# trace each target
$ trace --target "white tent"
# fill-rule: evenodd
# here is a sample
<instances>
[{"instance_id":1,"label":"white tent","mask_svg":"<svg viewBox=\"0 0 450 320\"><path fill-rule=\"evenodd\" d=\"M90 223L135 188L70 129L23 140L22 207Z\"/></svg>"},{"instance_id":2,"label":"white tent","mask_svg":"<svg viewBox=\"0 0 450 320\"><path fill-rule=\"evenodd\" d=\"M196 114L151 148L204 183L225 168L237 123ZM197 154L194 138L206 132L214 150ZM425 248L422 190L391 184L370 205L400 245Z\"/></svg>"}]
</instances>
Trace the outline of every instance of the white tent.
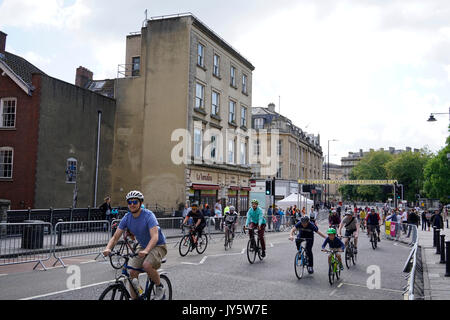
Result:
<instances>
[{"instance_id":1,"label":"white tent","mask_svg":"<svg viewBox=\"0 0 450 320\"><path fill-rule=\"evenodd\" d=\"M294 193L283 199L276 202L275 204L279 207L283 209L286 209L295 205L301 210L304 206L306 209L306 214L310 212L311 208L314 204L313 200L308 199L302 195L299 196L298 194Z\"/></svg>"}]
</instances>

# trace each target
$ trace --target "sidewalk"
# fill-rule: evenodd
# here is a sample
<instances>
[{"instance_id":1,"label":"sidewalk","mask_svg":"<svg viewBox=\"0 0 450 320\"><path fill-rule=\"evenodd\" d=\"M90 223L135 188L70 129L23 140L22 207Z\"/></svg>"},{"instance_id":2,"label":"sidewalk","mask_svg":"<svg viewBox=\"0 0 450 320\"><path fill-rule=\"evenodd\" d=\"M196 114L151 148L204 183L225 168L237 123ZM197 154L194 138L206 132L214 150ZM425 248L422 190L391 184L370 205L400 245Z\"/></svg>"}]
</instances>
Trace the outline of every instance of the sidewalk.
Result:
<instances>
[{"instance_id":1,"label":"sidewalk","mask_svg":"<svg viewBox=\"0 0 450 320\"><path fill-rule=\"evenodd\" d=\"M445 264L440 264L440 254L436 254L436 249L433 245L433 230L431 227L430 231L422 231L419 225L418 244L421 248L424 280L424 300L450 300L450 277L445 277ZM450 241L450 229L445 227L440 234L445 234L445 241ZM450 257L446 257L448 260Z\"/></svg>"}]
</instances>

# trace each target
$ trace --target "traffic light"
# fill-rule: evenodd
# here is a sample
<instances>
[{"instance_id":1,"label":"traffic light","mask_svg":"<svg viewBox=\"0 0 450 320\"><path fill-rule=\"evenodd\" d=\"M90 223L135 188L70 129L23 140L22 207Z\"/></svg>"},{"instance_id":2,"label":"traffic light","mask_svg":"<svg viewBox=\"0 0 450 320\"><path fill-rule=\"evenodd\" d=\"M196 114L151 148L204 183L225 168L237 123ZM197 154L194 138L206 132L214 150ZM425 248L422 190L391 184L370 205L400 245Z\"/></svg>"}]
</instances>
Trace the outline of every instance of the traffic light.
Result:
<instances>
[{"instance_id":1,"label":"traffic light","mask_svg":"<svg viewBox=\"0 0 450 320\"><path fill-rule=\"evenodd\" d=\"M271 195L271 190L272 182L271 180L267 180L265 181L266 187L266 189L265 194L267 195Z\"/></svg>"},{"instance_id":2,"label":"traffic light","mask_svg":"<svg viewBox=\"0 0 450 320\"><path fill-rule=\"evenodd\" d=\"M395 195L396 199L401 199L401 186L397 185L395 185Z\"/></svg>"},{"instance_id":3,"label":"traffic light","mask_svg":"<svg viewBox=\"0 0 450 320\"><path fill-rule=\"evenodd\" d=\"M275 196L275 178L273 178L271 182L271 195Z\"/></svg>"}]
</instances>

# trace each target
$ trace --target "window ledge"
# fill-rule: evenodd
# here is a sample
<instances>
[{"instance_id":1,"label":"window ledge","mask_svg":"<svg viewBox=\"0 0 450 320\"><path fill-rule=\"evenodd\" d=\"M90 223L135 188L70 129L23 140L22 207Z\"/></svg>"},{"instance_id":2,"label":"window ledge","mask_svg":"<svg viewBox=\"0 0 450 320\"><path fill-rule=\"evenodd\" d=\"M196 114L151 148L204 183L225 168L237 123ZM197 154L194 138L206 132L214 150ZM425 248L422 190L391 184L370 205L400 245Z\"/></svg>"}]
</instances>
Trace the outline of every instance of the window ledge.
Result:
<instances>
[{"instance_id":1,"label":"window ledge","mask_svg":"<svg viewBox=\"0 0 450 320\"><path fill-rule=\"evenodd\" d=\"M242 94L246 96L248 96L250 95L246 92L242 91Z\"/></svg>"},{"instance_id":2,"label":"window ledge","mask_svg":"<svg viewBox=\"0 0 450 320\"><path fill-rule=\"evenodd\" d=\"M219 76L221 75L217 75L213 73L212 75L219 80L221 80L223 79Z\"/></svg>"},{"instance_id":3,"label":"window ledge","mask_svg":"<svg viewBox=\"0 0 450 320\"><path fill-rule=\"evenodd\" d=\"M0 127L0 131L16 131L16 127Z\"/></svg>"},{"instance_id":4,"label":"window ledge","mask_svg":"<svg viewBox=\"0 0 450 320\"><path fill-rule=\"evenodd\" d=\"M207 115L206 111L203 110L205 109L199 108L194 107L194 111L195 111L201 114L206 115Z\"/></svg>"},{"instance_id":5,"label":"window ledge","mask_svg":"<svg viewBox=\"0 0 450 320\"><path fill-rule=\"evenodd\" d=\"M240 128L245 131L249 130L248 129L246 126L242 126L241 124Z\"/></svg>"},{"instance_id":6,"label":"window ledge","mask_svg":"<svg viewBox=\"0 0 450 320\"><path fill-rule=\"evenodd\" d=\"M201 65L197 64L197 67L205 71L207 71L206 67Z\"/></svg>"},{"instance_id":7,"label":"window ledge","mask_svg":"<svg viewBox=\"0 0 450 320\"><path fill-rule=\"evenodd\" d=\"M234 127L237 128L237 124L234 122L232 122L228 121L228 123L229 125Z\"/></svg>"},{"instance_id":8,"label":"window ledge","mask_svg":"<svg viewBox=\"0 0 450 320\"><path fill-rule=\"evenodd\" d=\"M1 178L0 176L0 182L13 182L13 179L11 178Z\"/></svg>"},{"instance_id":9,"label":"window ledge","mask_svg":"<svg viewBox=\"0 0 450 320\"><path fill-rule=\"evenodd\" d=\"M223 119L219 118L221 117L213 114L210 115L211 118L219 121L219 122Z\"/></svg>"},{"instance_id":10,"label":"window ledge","mask_svg":"<svg viewBox=\"0 0 450 320\"><path fill-rule=\"evenodd\" d=\"M231 87L237 90L238 88L238 87L230 83L230 87Z\"/></svg>"}]
</instances>

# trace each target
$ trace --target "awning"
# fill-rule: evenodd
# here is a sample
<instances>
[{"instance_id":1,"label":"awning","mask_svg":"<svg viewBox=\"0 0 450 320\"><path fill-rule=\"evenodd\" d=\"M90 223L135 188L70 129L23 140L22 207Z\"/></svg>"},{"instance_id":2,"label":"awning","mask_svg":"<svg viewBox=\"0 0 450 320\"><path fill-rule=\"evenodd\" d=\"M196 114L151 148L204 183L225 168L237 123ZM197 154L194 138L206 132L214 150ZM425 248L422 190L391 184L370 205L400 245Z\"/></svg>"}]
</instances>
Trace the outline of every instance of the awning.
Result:
<instances>
[{"instance_id":1,"label":"awning","mask_svg":"<svg viewBox=\"0 0 450 320\"><path fill-rule=\"evenodd\" d=\"M247 191L251 191L251 188L249 187L242 187L241 190Z\"/></svg>"},{"instance_id":2,"label":"awning","mask_svg":"<svg viewBox=\"0 0 450 320\"><path fill-rule=\"evenodd\" d=\"M196 184L192 184L192 186L191 188L195 190L219 190L220 188L220 186L216 185L212 185Z\"/></svg>"},{"instance_id":3,"label":"awning","mask_svg":"<svg viewBox=\"0 0 450 320\"><path fill-rule=\"evenodd\" d=\"M230 186L229 189L234 190L240 190L240 187L236 186Z\"/></svg>"}]
</instances>

